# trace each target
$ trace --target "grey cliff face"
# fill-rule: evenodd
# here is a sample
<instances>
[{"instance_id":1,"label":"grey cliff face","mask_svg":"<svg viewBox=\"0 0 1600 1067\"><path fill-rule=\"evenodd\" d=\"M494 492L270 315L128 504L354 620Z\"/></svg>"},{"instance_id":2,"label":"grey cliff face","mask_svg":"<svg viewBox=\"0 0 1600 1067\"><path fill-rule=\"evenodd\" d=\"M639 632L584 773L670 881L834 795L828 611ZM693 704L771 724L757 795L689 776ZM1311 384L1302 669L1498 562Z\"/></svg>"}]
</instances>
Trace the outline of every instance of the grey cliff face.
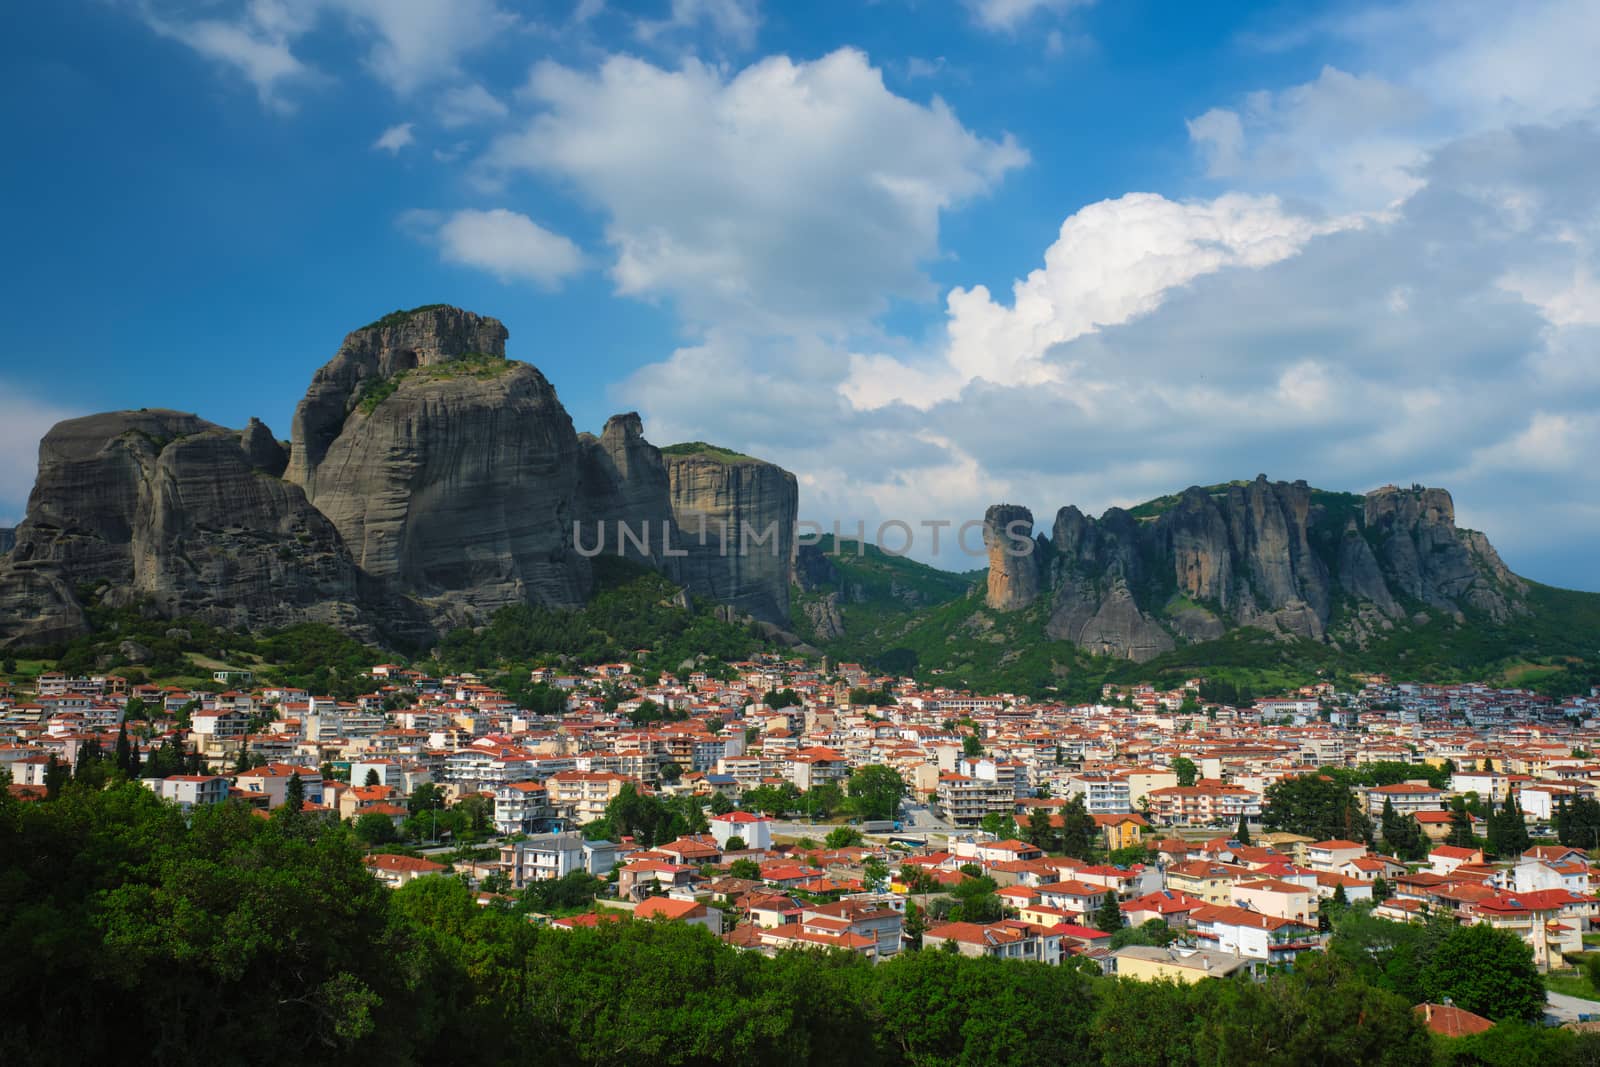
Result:
<instances>
[{"instance_id":1,"label":"grey cliff face","mask_svg":"<svg viewBox=\"0 0 1600 1067\"><path fill-rule=\"evenodd\" d=\"M620 553L635 561L670 571L676 558L667 554L677 544L672 525L671 483L666 464L659 450L644 438L641 418L631 412L609 418L599 438L587 433L579 435L581 541L587 551L599 546L608 554Z\"/></svg>"},{"instance_id":2,"label":"grey cliff face","mask_svg":"<svg viewBox=\"0 0 1600 1067\"><path fill-rule=\"evenodd\" d=\"M264 628L304 621L329 622L368 640L395 634L421 641L510 604L577 605L593 590L592 564L574 548L574 523L650 527L651 549L631 554L734 613L783 622L798 496L793 475L755 459L726 464L698 456L666 458L644 438L637 414L616 416L599 437L577 435L551 384L532 366L505 360L506 329L496 320L448 306L396 313L347 336L332 360L317 372L296 414L288 448L257 420L233 431L173 410L110 413L62 422L41 443L39 475L25 520L0 552L0 644L45 644L70 639L89 628L78 589L93 584L108 605L143 603L163 615L195 614L216 625ZM687 543L678 528L703 516L713 530L726 521L736 541L743 524L773 537L742 555Z\"/></svg>"},{"instance_id":3,"label":"grey cliff face","mask_svg":"<svg viewBox=\"0 0 1600 1067\"><path fill-rule=\"evenodd\" d=\"M13 552L0 561L0 643L50 643L81 634L87 624L75 590L81 584L106 585L109 605L148 602L164 614L195 614L216 625L279 625L308 620L336 622L358 632L373 633L359 607L359 575L331 525L311 507L298 488L281 481L270 469L277 459L247 451L245 436L180 412L156 410L95 415L58 424L41 443L39 476Z\"/></svg>"},{"instance_id":4,"label":"grey cliff face","mask_svg":"<svg viewBox=\"0 0 1600 1067\"><path fill-rule=\"evenodd\" d=\"M15 544L15 530L7 527L0 527L0 556L8 553Z\"/></svg>"},{"instance_id":5,"label":"grey cliff face","mask_svg":"<svg viewBox=\"0 0 1600 1067\"><path fill-rule=\"evenodd\" d=\"M362 395L415 369L450 362L470 352L504 360L508 332L499 320L440 305L408 312L397 312L368 327L349 333L333 359L317 371L305 397L297 407L292 426L292 464L287 478L311 491L330 444L339 436Z\"/></svg>"},{"instance_id":6,"label":"grey cliff face","mask_svg":"<svg viewBox=\"0 0 1600 1067\"><path fill-rule=\"evenodd\" d=\"M1444 490L1383 488L1362 499L1345 494L1318 494L1303 482L1271 482L1261 475L1253 481L1208 489L1193 487L1140 514L1112 508L1096 521L1070 505L1056 513L1040 590L1030 591L1028 569L991 554L989 606L1004 610L1024 606L1039 595L1049 595L1048 635L1100 654L1146 660L1185 642L1213 640L1232 626L1252 626L1285 637L1355 642L1410 615L1408 604L1440 608L1460 616L1469 609L1499 620L1524 611L1525 584L1507 569L1482 534L1457 529L1450 497ZM989 510L998 521L1021 510L1003 507Z\"/></svg>"},{"instance_id":7,"label":"grey cliff face","mask_svg":"<svg viewBox=\"0 0 1600 1067\"><path fill-rule=\"evenodd\" d=\"M762 461L695 453L663 455L670 483L672 516L683 555L668 572L696 594L718 601L757 619L781 625L788 617L789 580L795 552L794 536L798 507L798 488L794 474Z\"/></svg>"}]
</instances>

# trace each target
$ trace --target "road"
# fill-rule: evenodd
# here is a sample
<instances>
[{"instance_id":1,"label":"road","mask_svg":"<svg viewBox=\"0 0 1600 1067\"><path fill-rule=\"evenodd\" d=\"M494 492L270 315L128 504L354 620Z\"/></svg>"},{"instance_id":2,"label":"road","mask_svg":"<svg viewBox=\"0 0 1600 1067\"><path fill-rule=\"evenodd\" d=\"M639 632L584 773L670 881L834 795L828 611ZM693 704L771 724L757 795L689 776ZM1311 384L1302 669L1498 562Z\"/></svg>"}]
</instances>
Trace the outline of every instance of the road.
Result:
<instances>
[{"instance_id":1,"label":"road","mask_svg":"<svg viewBox=\"0 0 1600 1067\"><path fill-rule=\"evenodd\" d=\"M925 805L903 804L901 812L902 833L915 835L936 834L950 834L954 828L934 816ZM770 827L772 834L788 837L809 837L819 841L839 824L820 822L774 820ZM871 834L870 837L887 837L887 834Z\"/></svg>"},{"instance_id":2,"label":"road","mask_svg":"<svg viewBox=\"0 0 1600 1067\"><path fill-rule=\"evenodd\" d=\"M1553 1017L1562 1022L1577 1022L1580 1014L1600 1016L1600 1001L1588 1000L1547 990L1547 1017Z\"/></svg>"}]
</instances>

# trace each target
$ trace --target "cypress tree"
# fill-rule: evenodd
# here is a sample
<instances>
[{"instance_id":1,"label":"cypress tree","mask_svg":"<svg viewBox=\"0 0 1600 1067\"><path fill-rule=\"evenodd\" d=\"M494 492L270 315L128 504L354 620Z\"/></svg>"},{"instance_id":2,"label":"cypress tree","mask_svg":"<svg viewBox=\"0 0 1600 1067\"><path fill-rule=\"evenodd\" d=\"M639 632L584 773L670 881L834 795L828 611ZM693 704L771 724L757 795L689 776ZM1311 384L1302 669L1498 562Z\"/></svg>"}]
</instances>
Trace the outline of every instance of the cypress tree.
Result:
<instances>
[{"instance_id":1,"label":"cypress tree","mask_svg":"<svg viewBox=\"0 0 1600 1067\"><path fill-rule=\"evenodd\" d=\"M1235 839L1240 846L1247 847L1251 845L1252 841L1245 814L1241 813L1235 835Z\"/></svg>"},{"instance_id":2,"label":"cypress tree","mask_svg":"<svg viewBox=\"0 0 1600 1067\"><path fill-rule=\"evenodd\" d=\"M304 784L298 772L293 772L287 782L284 807L294 813L302 812L304 801Z\"/></svg>"}]
</instances>

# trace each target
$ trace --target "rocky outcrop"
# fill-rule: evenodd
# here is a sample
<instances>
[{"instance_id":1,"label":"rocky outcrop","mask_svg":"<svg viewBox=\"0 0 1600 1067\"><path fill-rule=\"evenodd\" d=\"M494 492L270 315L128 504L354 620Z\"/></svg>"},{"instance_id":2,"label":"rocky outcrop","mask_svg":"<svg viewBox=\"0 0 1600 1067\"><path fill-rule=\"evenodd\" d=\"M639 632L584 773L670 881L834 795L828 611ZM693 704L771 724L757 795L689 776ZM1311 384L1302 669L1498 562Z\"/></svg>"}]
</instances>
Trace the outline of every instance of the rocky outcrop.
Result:
<instances>
[{"instance_id":1,"label":"rocky outcrop","mask_svg":"<svg viewBox=\"0 0 1600 1067\"><path fill-rule=\"evenodd\" d=\"M466 358L437 358L391 381L375 403L354 393L338 436L319 445L294 441L289 477L302 479L309 501L335 525L361 570L383 585L424 605L441 627L484 617L497 608L520 602L564 606L581 604L590 590L590 565L573 547L572 527L578 513L578 441L569 418L548 381L535 368L494 356ZM321 460L302 458L321 450Z\"/></svg>"},{"instance_id":2,"label":"rocky outcrop","mask_svg":"<svg viewBox=\"0 0 1600 1067\"><path fill-rule=\"evenodd\" d=\"M1303 482L1271 482L1261 475L1253 481L1189 490L1130 511L1113 507L1096 521L1069 505L1058 512L1037 570L997 552L995 531L1014 518L1030 518L1023 508L991 507L985 527L991 558L988 605L1012 611L1048 596L1047 635L1100 654L1146 660L1183 643L1216 639L1233 626L1252 626L1281 636L1323 641L1359 641L1422 607L1501 620L1524 611L1525 583L1511 574L1482 534L1456 528L1449 493L1437 489L1385 487L1364 497L1315 491Z\"/></svg>"},{"instance_id":3,"label":"rocky outcrop","mask_svg":"<svg viewBox=\"0 0 1600 1067\"><path fill-rule=\"evenodd\" d=\"M301 621L326 621L372 637L377 633L361 606L360 578L334 527L308 503L300 489L280 480L282 454L259 446L258 435L228 430L182 412L151 410L96 415L59 423L41 442L38 477L14 551L0 562L0 643L46 644L69 639L87 627L78 587L102 587L109 606L143 604L164 615L194 614L218 626L278 626Z\"/></svg>"},{"instance_id":4,"label":"rocky outcrop","mask_svg":"<svg viewBox=\"0 0 1600 1067\"><path fill-rule=\"evenodd\" d=\"M12 552L0 556L0 643L39 644L65 640L86 630L84 586L112 605L138 603L164 615L196 614L218 625L260 628L302 621L330 622L368 639L384 635L422 641L510 604L577 605L593 591L594 567L575 541L575 529L608 527L614 539L609 549L655 567L737 616L784 622L797 499L795 478L771 464L718 451L667 458L645 439L636 413L611 418L600 436L578 435L550 383L535 367L505 359L506 330L497 320L439 304L393 314L351 334L315 376L296 413L288 447L256 419L237 432L173 410L121 412L62 422L43 441L38 482ZM684 522L713 532L708 545L681 533ZM623 526L650 537L645 548L615 535ZM729 552L720 552L714 533L725 526L731 533Z\"/></svg>"},{"instance_id":5,"label":"rocky outcrop","mask_svg":"<svg viewBox=\"0 0 1600 1067\"><path fill-rule=\"evenodd\" d=\"M781 625L788 617L788 584L794 556L794 535L799 501L796 476L772 464L719 451L672 452L663 456L670 483L672 516L682 553L668 571L695 593L734 607L738 612Z\"/></svg>"},{"instance_id":6,"label":"rocky outcrop","mask_svg":"<svg viewBox=\"0 0 1600 1067\"><path fill-rule=\"evenodd\" d=\"M985 605L995 610L1014 611L1029 606L1039 594L1039 575L1041 561L1035 553L1036 546L1032 538L1033 518L1031 511L1021 506L1001 504L987 508L983 526L983 537L989 564Z\"/></svg>"},{"instance_id":7,"label":"rocky outcrop","mask_svg":"<svg viewBox=\"0 0 1600 1067\"><path fill-rule=\"evenodd\" d=\"M16 537L14 529L6 527L0 527L0 556L8 553L14 545Z\"/></svg>"},{"instance_id":8,"label":"rocky outcrop","mask_svg":"<svg viewBox=\"0 0 1600 1067\"><path fill-rule=\"evenodd\" d=\"M672 517L671 482L660 450L645 440L640 416L631 412L609 418L601 435L579 434L580 548L584 551L597 551L672 571L677 557L670 555L676 545Z\"/></svg>"},{"instance_id":9,"label":"rocky outcrop","mask_svg":"<svg viewBox=\"0 0 1600 1067\"><path fill-rule=\"evenodd\" d=\"M347 336L334 358L316 372L307 393L296 409L292 429L293 453L288 479L312 491L329 449L361 402L376 399L399 378L416 369L453 361L470 352L504 360L508 332L498 320L444 305L433 305L406 312L397 311Z\"/></svg>"}]
</instances>

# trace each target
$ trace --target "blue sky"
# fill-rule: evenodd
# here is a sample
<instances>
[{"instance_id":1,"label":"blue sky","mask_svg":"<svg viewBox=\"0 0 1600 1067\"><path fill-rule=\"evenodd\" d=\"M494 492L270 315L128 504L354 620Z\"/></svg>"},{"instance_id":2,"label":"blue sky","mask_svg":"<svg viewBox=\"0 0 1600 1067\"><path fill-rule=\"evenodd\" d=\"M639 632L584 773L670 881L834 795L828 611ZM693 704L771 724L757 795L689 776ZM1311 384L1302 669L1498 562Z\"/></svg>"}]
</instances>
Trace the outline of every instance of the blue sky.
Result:
<instances>
[{"instance_id":1,"label":"blue sky","mask_svg":"<svg viewBox=\"0 0 1600 1067\"><path fill-rule=\"evenodd\" d=\"M801 475L803 513L818 520L967 519L998 500L1029 504L1042 524L1068 502L1091 510L1257 472L1351 491L1416 481L1452 489L1462 521L1487 531L1515 570L1552 583L1600 590L1600 350L1600 214L1596 0L1298 5L1009 0L758 3L753 0L561 0L68 0L9 11L0 45L1 104L13 149L0 177L11 207L6 346L0 350L0 524L23 513L38 436L58 417L111 407L172 406L235 426L256 414L286 438L294 403L345 332L394 308L445 300L502 318L511 330L510 352L547 372L581 430L637 408L653 441L705 438L775 459Z\"/></svg>"}]
</instances>

